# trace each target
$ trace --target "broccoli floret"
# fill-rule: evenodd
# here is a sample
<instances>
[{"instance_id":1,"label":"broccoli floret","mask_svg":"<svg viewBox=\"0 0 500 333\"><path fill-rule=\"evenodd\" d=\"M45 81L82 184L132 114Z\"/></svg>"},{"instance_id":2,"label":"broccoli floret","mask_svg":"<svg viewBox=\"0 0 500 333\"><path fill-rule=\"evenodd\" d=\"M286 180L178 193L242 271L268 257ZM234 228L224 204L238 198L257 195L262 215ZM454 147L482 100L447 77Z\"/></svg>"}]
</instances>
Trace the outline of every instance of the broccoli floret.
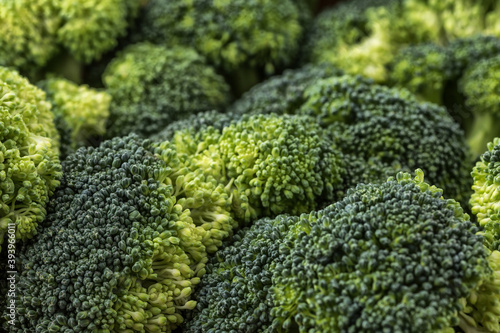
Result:
<instances>
[{"instance_id":1,"label":"broccoli floret","mask_svg":"<svg viewBox=\"0 0 500 333\"><path fill-rule=\"evenodd\" d=\"M289 69L285 71L280 75L274 76L259 84L254 87L229 107L229 112L239 115L262 114L269 114L267 113L280 114L295 113L295 110L303 104L303 93L306 88L318 80L330 77L339 76L343 75L343 72L329 64L315 65L310 64L298 69Z\"/></svg>"},{"instance_id":2,"label":"broccoli floret","mask_svg":"<svg viewBox=\"0 0 500 333\"><path fill-rule=\"evenodd\" d=\"M422 99L438 104L442 104L444 88L447 82L453 77L455 68L453 56L449 50L443 47L428 43L430 44L421 44L401 49L396 55L389 65L388 75L388 81L391 85L408 89Z\"/></svg>"},{"instance_id":3,"label":"broccoli floret","mask_svg":"<svg viewBox=\"0 0 500 333\"><path fill-rule=\"evenodd\" d=\"M159 145L133 136L103 142L99 147L81 148L63 162L63 178L49 205L46 221L37 238L22 248L19 257L22 273L18 282L18 323L13 332L40 330L66 332L81 331L134 332L169 332L183 322L182 311L194 308L195 301L190 300L190 295L203 274L207 255L203 243L207 237L206 229L196 225L191 211L185 207L189 201L198 201L196 188L203 181L196 181L177 158L176 152L166 143ZM190 187L195 195L191 197L178 191Z\"/></svg>"},{"instance_id":4,"label":"broccoli floret","mask_svg":"<svg viewBox=\"0 0 500 333\"><path fill-rule=\"evenodd\" d=\"M303 62L318 64L324 62L330 63L350 74L362 74L380 82L384 82L387 75L385 65L390 61L395 48L391 33L395 29L394 24L398 7L396 1L379 0L375 1L369 0L355 0L342 3L330 9L325 10L316 17L306 39L306 43L303 47L304 51Z\"/></svg>"},{"instance_id":5,"label":"broccoli floret","mask_svg":"<svg viewBox=\"0 0 500 333\"><path fill-rule=\"evenodd\" d=\"M129 46L115 59L111 62L104 73L103 80L108 92L112 97L107 133L108 137L123 135L133 132L146 136L159 132L169 123L173 121L201 111L223 108L230 100L229 87L221 76L205 63L204 58L191 49L182 47L169 48L162 46L157 46L147 43L142 43Z\"/></svg>"},{"instance_id":6,"label":"broccoli floret","mask_svg":"<svg viewBox=\"0 0 500 333\"><path fill-rule=\"evenodd\" d=\"M273 219L265 218L257 221L250 227L241 230L228 241L217 253L206 266L207 273L203 278L193 298L199 301L196 307L184 325L184 332L189 333L205 332L209 333L224 332L277 332L278 327L273 325L273 318L269 313L275 305L270 289L272 285L272 278L274 270L278 264L286 259L286 253L280 251L280 247L284 243L287 235L295 232L299 217L281 215Z\"/></svg>"},{"instance_id":7,"label":"broccoli floret","mask_svg":"<svg viewBox=\"0 0 500 333\"><path fill-rule=\"evenodd\" d=\"M466 206L472 180L469 174L472 164L462 131L449 115L445 108L433 104L420 102L407 90L386 87L374 84L367 78L344 76L320 80L305 91L305 102L298 112L316 117L318 122L326 129L341 152L366 161L367 170L359 162L346 167L351 174L351 186L355 186L359 181L355 175L377 174L372 166L381 164L393 169L392 175L398 171L410 171L419 168L424 170L430 182L444 189L446 195L455 199ZM379 177L385 177L387 172L380 172ZM355 166L361 166L362 170L355 170ZM370 181L384 181L379 178Z\"/></svg>"},{"instance_id":8,"label":"broccoli floret","mask_svg":"<svg viewBox=\"0 0 500 333\"><path fill-rule=\"evenodd\" d=\"M466 129L467 142L475 156L479 156L486 148L487 143L493 140L495 137L500 136L500 129L497 125L500 119L500 55L492 58L480 61L471 65L466 71L459 84L459 88L465 99L465 106L473 117L469 121L470 123Z\"/></svg>"},{"instance_id":9,"label":"broccoli floret","mask_svg":"<svg viewBox=\"0 0 500 333\"><path fill-rule=\"evenodd\" d=\"M494 57L500 53L500 38L494 36L482 35L481 34L465 38L460 38L453 41L447 46L453 57L453 64L455 67L455 77L461 77L466 69L474 63L486 59Z\"/></svg>"},{"instance_id":10,"label":"broccoli floret","mask_svg":"<svg viewBox=\"0 0 500 333\"><path fill-rule=\"evenodd\" d=\"M57 50L55 36L60 20L57 14L57 6L56 1L34 0L18 0L14 1L0 1L0 66L12 66L30 75L34 72L33 68L39 68L45 65Z\"/></svg>"},{"instance_id":11,"label":"broccoli floret","mask_svg":"<svg viewBox=\"0 0 500 333\"><path fill-rule=\"evenodd\" d=\"M463 306L466 297L477 292L482 283L492 281L498 272L498 266L495 273L489 261L498 262L498 251L491 256L482 243L483 237L476 234L479 228L471 222L457 202L443 198L441 190L423 182L423 173L417 170L417 176L413 180L409 174L400 174L384 183L376 185L360 185L350 190L345 198L317 213L317 220L313 223L303 223L295 241L288 244L286 260L275 266L272 290L276 304L271 313L287 329L296 321L301 332L453 332L452 326L460 325L465 332L479 332L464 322Z\"/></svg>"},{"instance_id":12,"label":"broccoli floret","mask_svg":"<svg viewBox=\"0 0 500 333\"><path fill-rule=\"evenodd\" d=\"M234 79L240 74L244 74L248 85L255 84L263 73L272 74L278 70L291 64L300 47L300 40L304 30L301 24L304 20L304 15L309 16L309 11L303 6L295 5L300 1L284 0L280 1L268 0L220 0L174 1L150 0L146 6L142 19L138 25L140 29L136 40L146 40L165 45L189 45L193 47L211 63L220 68ZM242 86L236 90L245 91L246 87Z\"/></svg>"},{"instance_id":13,"label":"broccoli floret","mask_svg":"<svg viewBox=\"0 0 500 333\"><path fill-rule=\"evenodd\" d=\"M106 121L109 115L109 108L111 96L105 92L101 92L84 85L79 86L67 80L63 79L53 78L39 83L38 86L45 90L48 99L52 105L52 112L54 113L56 126L61 137L61 158L63 159L79 147L94 143L105 134Z\"/></svg>"},{"instance_id":14,"label":"broccoli floret","mask_svg":"<svg viewBox=\"0 0 500 333\"><path fill-rule=\"evenodd\" d=\"M49 103L45 101L45 96L44 92L32 85L15 71L0 67L0 244L2 244L9 224L14 222L16 231L16 239L25 241L37 233L37 226L44 218L46 214L45 207L51 194L59 184L61 176L61 167L59 159L58 135L54 125Z\"/></svg>"}]
</instances>

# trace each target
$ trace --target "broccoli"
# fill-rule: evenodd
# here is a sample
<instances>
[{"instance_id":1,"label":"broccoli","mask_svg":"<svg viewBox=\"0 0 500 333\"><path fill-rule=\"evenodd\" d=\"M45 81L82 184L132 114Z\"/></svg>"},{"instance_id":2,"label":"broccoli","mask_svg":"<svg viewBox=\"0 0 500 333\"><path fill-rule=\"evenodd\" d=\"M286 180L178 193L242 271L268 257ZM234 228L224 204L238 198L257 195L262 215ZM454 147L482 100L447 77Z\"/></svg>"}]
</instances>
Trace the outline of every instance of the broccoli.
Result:
<instances>
[{"instance_id":1,"label":"broccoli","mask_svg":"<svg viewBox=\"0 0 500 333\"><path fill-rule=\"evenodd\" d=\"M280 328L273 324L273 317L269 315L271 310L275 305L271 291L273 273L277 265L287 258L286 253L280 251L280 246L286 246L285 238L296 230L299 218L291 216L281 215L274 219L266 218L257 221L250 227L244 228L227 241L206 266L207 273L201 281L199 288L192 297L199 302L184 324L184 332L188 333L245 332L276 332Z\"/></svg>"},{"instance_id":2,"label":"broccoli","mask_svg":"<svg viewBox=\"0 0 500 333\"><path fill-rule=\"evenodd\" d=\"M330 201L342 194L344 169L342 155L333 145L324 131L310 117L294 115L253 115L224 128L221 133L211 127L193 136L191 131L178 131L172 141L180 151L196 155L191 165L224 183L232 199L232 213L238 221L249 222L263 216L272 216L282 213L298 214L310 211L323 201Z\"/></svg>"},{"instance_id":3,"label":"broccoli","mask_svg":"<svg viewBox=\"0 0 500 333\"><path fill-rule=\"evenodd\" d=\"M324 11L317 16L306 38L306 42L303 48L302 62L318 64L325 62L330 63L350 74L362 74L380 82L385 82L387 78L385 66L390 60L395 51L395 47L391 31L395 30L395 19L398 8L397 1L374 0L355 0L342 3Z\"/></svg>"},{"instance_id":4,"label":"broccoli","mask_svg":"<svg viewBox=\"0 0 500 333\"><path fill-rule=\"evenodd\" d=\"M61 137L61 159L63 159L79 147L90 144L105 134L106 121L109 115L109 108L111 96L105 92L99 92L85 85L79 86L65 79L52 78L41 82L37 85L46 91L47 98L51 103L55 119L55 123Z\"/></svg>"},{"instance_id":5,"label":"broccoli","mask_svg":"<svg viewBox=\"0 0 500 333\"><path fill-rule=\"evenodd\" d=\"M368 175L374 175L367 181L374 182L383 181L386 176L401 170L408 172L417 168L423 169L430 182L444 189L446 195L457 200L466 207L472 181L469 175L472 164L462 131L449 115L445 108L433 104L419 102L408 90L385 87L373 84L371 80L360 77L345 76L320 80L305 91L304 96L305 102L297 112L316 117L318 122L326 128L336 146L344 155L351 156L355 163L346 165L349 175L346 179L350 181L350 186L354 186ZM381 172L376 171L379 166L384 166Z\"/></svg>"},{"instance_id":6,"label":"broccoli","mask_svg":"<svg viewBox=\"0 0 500 333\"><path fill-rule=\"evenodd\" d=\"M481 291L484 284L498 283L500 252L490 252L483 244L483 237L477 234L480 229L471 222L457 202L443 198L441 190L424 182L422 172L417 170L415 180L408 174L401 173L382 184L362 184L349 190L345 198L317 213L314 223L300 223L300 232L280 249L286 256L285 260L275 265L271 289L275 306L270 313L286 330L296 323L302 332L454 332L452 327L458 325L467 333L480 332L464 306L467 297L480 299L494 296ZM480 304L482 313L487 314L490 304Z\"/></svg>"},{"instance_id":7,"label":"broccoli","mask_svg":"<svg viewBox=\"0 0 500 333\"><path fill-rule=\"evenodd\" d=\"M144 43L140 43L128 47L108 65L104 74L103 80L108 92L112 97L107 132L109 138L134 132L141 135L148 136L158 132L171 122L197 112L214 109L222 109L230 100L229 87L221 76L216 73L213 68L205 64L204 58L190 48L177 47L171 48Z\"/></svg>"},{"instance_id":8,"label":"broccoli","mask_svg":"<svg viewBox=\"0 0 500 333\"><path fill-rule=\"evenodd\" d=\"M304 30L301 24L311 13L301 4L303 0L285 0L281 1L265 0L220 0L174 1L150 0L146 6L139 24L139 30L135 38L140 41L146 40L165 45L189 45L193 47L211 63L224 71L234 81L232 86L242 85L234 88L238 92L244 91L259 80L262 75L274 73L293 62L300 47L300 40ZM241 82L241 75L244 75L245 81Z\"/></svg>"},{"instance_id":9,"label":"broccoli","mask_svg":"<svg viewBox=\"0 0 500 333\"><path fill-rule=\"evenodd\" d=\"M453 58L454 72L456 78L461 77L467 68L476 62L496 56L500 53L500 38L493 36L479 34L469 37L456 39L450 43L447 47L452 54Z\"/></svg>"},{"instance_id":10,"label":"broccoli","mask_svg":"<svg viewBox=\"0 0 500 333\"><path fill-rule=\"evenodd\" d=\"M15 224L16 234L16 239L24 241L33 237L37 232L38 224L42 222L46 214L45 208L50 196L59 184L61 176L61 166L59 160L58 134L53 123L53 116L50 109L50 104L45 101L45 93L32 85L15 71L0 67L0 243L2 245L9 223Z\"/></svg>"},{"instance_id":11,"label":"broccoli","mask_svg":"<svg viewBox=\"0 0 500 333\"><path fill-rule=\"evenodd\" d=\"M471 149L475 156L479 156L486 148L487 143L500 135L500 130L497 125L500 118L500 55L496 57L485 59L471 65L465 72L459 83L459 92L463 94L465 107L469 110L468 113L472 115L472 119L469 120L469 124L466 128L467 141Z\"/></svg>"},{"instance_id":12,"label":"broccoli","mask_svg":"<svg viewBox=\"0 0 500 333\"><path fill-rule=\"evenodd\" d=\"M196 184L203 188L202 181L196 181L177 158L171 146L165 144L157 145L133 135L104 142L98 147L81 148L63 162L63 176L61 184L50 201L46 220L38 236L20 250L21 273L18 283L18 323L13 332L29 331L60 332L89 331L128 332L169 332L183 321L182 311L191 309L196 305L189 296L203 273L207 255L203 242L208 234L203 227L196 226L190 210L182 206L188 202L197 200ZM183 188L192 188L193 198L178 192Z\"/></svg>"},{"instance_id":13,"label":"broccoli","mask_svg":"<svg viewBox=\"0 0 500 333\"><path fill-rule=\"evenodd\" d=\"M446 84L454 75L455 66L453 57L450 51L446 48L430 43L428 44L421 44L401 49L388 66L388 83L393 86L402 87L406 88L424 100L439 104L443 103L443 95Z\"/></svg>"}]
</instances>

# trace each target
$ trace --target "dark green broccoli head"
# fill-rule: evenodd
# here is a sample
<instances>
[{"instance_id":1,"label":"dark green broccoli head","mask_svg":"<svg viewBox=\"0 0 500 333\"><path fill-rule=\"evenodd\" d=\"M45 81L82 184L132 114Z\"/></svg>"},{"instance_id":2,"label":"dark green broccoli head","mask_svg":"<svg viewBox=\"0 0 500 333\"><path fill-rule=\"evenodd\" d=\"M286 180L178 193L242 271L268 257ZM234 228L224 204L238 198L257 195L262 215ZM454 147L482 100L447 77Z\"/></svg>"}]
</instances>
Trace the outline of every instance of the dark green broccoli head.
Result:
<instances>
[{"instance_id":1,"label":"dark green broccoli head","mask_svg":"<svg viewBox=\"0 0 500 333\"><path fill-rule=\"evenodd\" d=\"M442 191L423 182L423 175L419 170L414 180L409 174L401 174L381 184L360 185L350 190L345 198L317 213L317 221L309 225L302 223L302 230L288 249L287 259L275 269L272 289L277 305L271 313L288 329L295 320L302 332L448 332L451 326L459 325L459 312L463 310L462 304L467 296L484 281L492 278L492 271L488 264L487 252L482 243L482 237L476 234L478 229L455 201L441 198Z\"/></svg>"},{"instance_id":2,"label":"dark green broccoli head","mask_svg":"<svg viewBox=\"0 0 500 333\"><path fill-rule=\"evenodd\" d=\"M221 76L205 63L204 58L191 49L182 47L169 48L145 43L130 46L111 62L104 73L103 80L108 92L112 97L112 101L108 126L108 133L109 137L127 134L133 132L147 136L158 132L171 122L197 112L223 108L229 101L229 87Z\"/></svg>"},{"instance_id":3,"label":"dark green broccoli head","mask_svg":"<svg viewBox=\"0 0 500 333\"><path fill-rule=\"evenodd\" d=\"M489 59L482 60L469 66L460 81L459 88L465 99L465 105L472 117L470 124L466 129L467 140L475 156L479 156L486 148L487 143L491 141L496 137L500 136L500 128L498 125L500 118L500 55Z\"/></svg>"},{"instance_id":4,"label":"dark green broccoli head","mask_svg":"<svg viewBox=\"0 0 500 333\"><path fill-rule=\"evenodd\" d=\"M397 11L397 1L377 0L355 0L342 3L319 14L314 21L306 38L306 43L303 47L303 62L318 64L324 62L330 63L350 74L362 74L381 82L385 82L387 73L385 66L391 59L394 49L391 32L395 29L394 24Z\"/></svg>"},{"instance_id":5,"label":"dark green broccoli head","mask_svg":"<svg viewBox=\"0 0 500 333\"><path fill-rule=\"evenodd\" d=\"M275 304L270 289L272 285L272 278L275 266L286 258L286 253L280 252L280 247L285 241L286 236L294 231L295 224L299 221L298 217L281 215L273 219L266 218L256 221L251 227L243 229L233 236L217 253L206 266L207 272L193 298L199 301L196 307L184 325L184 332L189 333L204 332L208 333L227 332L275 332L279 327L273 325L273 317L269 314Z\"/></svg>"},{"instance_id":6,"label":"dark green broccoli head","mask_svg":"<svg viewBox=\"0 0 500 333\"><path fill-rule=\"evenodd\" d=\"M55 119L55 123L61 137L61 156L64 158L78 148L82 146L90 144L105 134L106 121L109 115L109 109L111 96L105 92L101 92L91 88L86 85L77 85L65 79L53 78L38 83L38 86L42 88L47 94L47 98L51 103Z\"/></svg>"},{"instance_id":7,"label":"dark green broccoli head","mask_svg":"<svg viewBox=\"0 0 500 333\"><path fill-rule=\"evenodd\" d=\"M442 105L443 93L446 83L454 76L454 60L450 51L443 47L438 46L434 44L420 44L402 49L399 51L389 65L389 76L388 80L391 86L404 87L424 100L440 104Z\"/></svg>"},{"instance_id":8,"label":"dark green broccoli head","mask_svg":"<svg viewBox=\"0 0 500 333\"><path fill-rule=\"evenodd\" d=\"M315 116L320 124L325 127L342 153L356 158L353 167L362 166L358 159L365 160L367 169L351 170L352 174L366 177L367 173L377 176L374 167L380 165L393 170L392 174L400 170L408 171L420 168L424 170L430 182L444 188L445 194L466 205L472 180L470 176L469 153L461 130L444 108L428 103L418 102L414 96L406 90L391 88L372 84L370 80L359 77L344 76L319 81L305 92L306 101L299 112ZM388 172L383 171L372 181L383 181ZM360 181L354 177L351 184L354 186Z\"/></svg>"},{"instance_id":9,"label":"dark green broccoli head","mask_svg":"<svg viewBox=\"0 0 500 333\"><path fill-rule=\"evenodd\" d=\"M16 240L26 240L32 238L37 232L38 224L42 222L46 214L45 205L49 202L49 197L58 185L61 177L61 167L59 159L59 137L53 122L54 118L51 112L50 104L46 101L44 92L33 85L15 71L0 67L0 245L2 244L9 224L14 223Z\"/></svg>"},{"instance_id":10,"label":"dark green broccoli head","mask_svg":"<svg viewBox=\"0 0 500 333\"><path fill-rule=\"evenodd\" d=\"M455 68L455 73L456 77L462 76L464 71L471 65L476 62L496 56L500 53L500 38L493 36L479 34L470 37L457 39L451 42L447 47L453 55L453 64Z\"/></svg>"},{"instance_id":11,"label":"dark green broccoli head","mask_svg":"<svg viewBox=\"0 0 500 333\"><path fill-rule=\"evenodd\" d=\"M147 40L166 45L191 45L212 63L228 72L244 67L254 68L263 70L271 75L276 69L290 64L300 47L299 43L303 30L301 23L305 11L299 12L299 7L291 0L276 1L270 0L214 0L176 1L150 0L147 5L140 24L139 40Z\"/></svg>"},{"instance_id":12,"label":"dark green broccoli head","mask_svg":"<svg viewBox=\"0 0 500 333\"><path fill-rule=\"evenodd\" d=\"M64 175L59 188L51 199L45 224L36 239L21 250L20 259L22 274L18 282L18 294L19 324L16 331L52 331L67 332L103 330L109 332L169 332L183 321L183 311L193 309L196 303L189 298L191 293L203 274L209 248L216 249L219 240L229 234L231 220L223 209L227 196L213 184L193 173L178 159L176 151L168 143L154 144L135 135L103 142L98 148L82 148L67 158L63 164ZM202 214L207 205L219 214L217 221L204 220L211 211Z\"/></svg>"},{"instance_id":13,"label":"dark green broccoli head","mask_svg":"<svg viewBox=\"0 0 500 333\"><path fill-rule=\"evenodd\" d=\"M295 110L301 106L303 102L303 93L305 89L315 82L320 79L343 75L342 71L329 64L324 64L320 65L306 65L299 69L284 71L281 75L272 77L256 86L246 93L229 108L229 111L239 115L260 114L269 114L267 113L280 114L295 113Z\"/></svg>"}]
</instances>

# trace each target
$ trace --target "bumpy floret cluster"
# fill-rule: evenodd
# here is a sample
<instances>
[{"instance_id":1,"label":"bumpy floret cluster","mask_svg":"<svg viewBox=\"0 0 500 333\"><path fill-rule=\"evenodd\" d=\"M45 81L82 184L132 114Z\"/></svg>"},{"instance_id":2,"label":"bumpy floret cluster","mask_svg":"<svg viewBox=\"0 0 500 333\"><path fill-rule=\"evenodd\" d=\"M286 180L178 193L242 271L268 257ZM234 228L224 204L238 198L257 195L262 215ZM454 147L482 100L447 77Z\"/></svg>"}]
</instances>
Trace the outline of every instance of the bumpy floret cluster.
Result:
<instances>
[{"instance_id":1,"label":"bumpy floret cluster","mask_svg":"<svg viewBox=\"0 0 500 333\"><path fill-rule=\"evenodd\" d=\"M61 137L61 157L64 158L79 147L90 144L105 134L106 121L109 115L109 108L111 100L111 96L104 91L100 92L85 85L77 85L68 80L53 78L39 83L39 86L47 93L47 98L51 103L55 119L55 123Z\"/></svg>"},{"instance_id":2,"label":"bumpy floret cluster","mask_svg":"<svg viewBox=\"0 0 500 333\"><path fill-rule=\"evenodd\" d=\"M2 243L9 223L14 223L16 230L16 240L26 240L35 235L37 226L44 219L46 212L44 208L54 190L58 186L61 175L61 166L59 160L58 137L53 121L49 103L45 101L45 94L22 77L16 72L0 67L0 244Z\"/></svg>"},{"instance_id":3,"label":"bumpy floret cluster","mask_svg":"<svg viewBox=\"0 0 500 333\"><path fill-rule=\"evenodd\" d=\"M113 60L107 68L103 78L107 90L112 97L110 116L108 123L108 136L125 135L132 132L143 135L150 135L158 132L170 122L197 112L221 108L229 102L229 87L221 76L216 73L212 67L206 65L204 58L192 49L181 47L169 48L162 46L157 46L147 43L140 43L128 47L117 58Z\"/></svg>"}]
</instances>

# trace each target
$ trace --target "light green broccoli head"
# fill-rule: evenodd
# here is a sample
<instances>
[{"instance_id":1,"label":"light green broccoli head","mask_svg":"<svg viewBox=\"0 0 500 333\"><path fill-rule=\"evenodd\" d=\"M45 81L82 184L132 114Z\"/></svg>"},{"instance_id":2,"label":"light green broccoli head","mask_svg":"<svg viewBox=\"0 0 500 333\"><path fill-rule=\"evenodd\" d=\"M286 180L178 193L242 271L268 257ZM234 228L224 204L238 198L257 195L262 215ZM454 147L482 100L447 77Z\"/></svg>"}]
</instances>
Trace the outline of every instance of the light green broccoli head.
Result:
<instances>
[{"instance_id":1,"label":"light green broccoli head","mask_svg":"<svg viewBox=\"0 0 500 333\"><path fill-rule=\"evenodd\" d=\"M454 60L450 52L445 48L432 44L420 44L415 46L411 46L400 50L389 65L389 83L394 86L406 88L424 100L439 104L442 104L443 94L446 82L452 78L454 73Z\"/></svg>"},{"instance_id":2,"label":"light green broccoli head","mask_svg":"<svg viewBox=\"0 0 500 333\"><path fill-rule=\"evenodd\" d=\"M229 87L222 76L218 75L213 68L205 63L205 59L192 49L181 47L168 48L164 46L157 46L147 43L140 43L128 47L116 58L109 64L103 76L103 80L108 92L112 97L108 130L108 137L123 135L133 132L147 136L158 132L168 124L173 121L201 111L223 108L230 100Z\"/></svg>"},{"instance_id":3,"label":"light green broccoli head","mask_svg":"<svg viewBox=\"0 0 500 333\"><path fill-rule=\"evenodd\" d=\"M476 234L479 228L470 221L457 202L443 198L441 190L424 182L422 172L418 171L414 180L409 174L401 173L381 184L362 184L350 190L342 200L316 213L317 217L312 223L304 217L298 235L290 234L290 242L280 250L288 254L287 258L277 266L273 276L273 292L276 305L271 313L288 330L296 323L300 331L314 332L454 332L452 327L458 325L467 333L480 332L463 322L462 312L466 297L475 292L478 287L494 278L488 259L488 251L484 248L481 236Z\"/></svg>"},{"instance_id":4,"label":"light green broccoli head","mask_svg":"<svg viewBox=\"0 0 500 333\"><path fill-rule=\"evenodd\" d=\"M492 58L480 61L469 66L465 72L459 83L460 92L465 96L465 105L468 109L472 117L470 126L466 130L467 140L473 153L478 156L485 150L488 142L492 141L495 137L500 136L500 129L497 125L500 118L500 55Z\"/></svg>"},{"instance_id":5,"label":"light green broccoli head","mask_svg":"<svg viewBox=\"0 0 500 333\"><path fill-rule=\"evenodd\" d=\"M109 115L109 109L111 97L108 93L95 90L85 85L78 85L64 79L55 78L39 83L39 86L46 91L47 99L52 103L52 111L56 119L56 124L61 136L61 149L66 150L61 153L65 156L80 147L89 144L89 140L95 138L102 137L105 133L106 122ZM65 128L69 128L69 137L65 137Z\"/></svg>"},{"instance_id":6,"label":"light green broccoli head","mask_svg":"<svg viewBox=\"0 0 500 333\"><path fill-rule=\"evenodd\" d=\"M179 44L192 46L212 63L228 72L232 71L241 67L247 67L261 69L270 74L280 67L290 64L300 47L299 42L302 35L303 29L300 23L304 14L299 12L298 8L292 0L275 1L271 0L218 0L174 1L150 0L147 5L140 26L139 39L152 41L159 44L174 45Z\"/></svg>"},{"instance_id":7,"label":"light green broccoli head","mask_svg":"<svg viewBox=\"0 0 500 333\"><path fill-rule=\"evenodd\" d=\"M60 23L60 19L57 13L57 2L50 0L9 0L0 2L0 66L11 66L29 73L32 72L33 67L38 68L46 64L58 49L55 38L55 33Z\"/></svg>"},{"instance_id":8,"label":"light green broccoli head","mask_svg":"<svg viewBox=\"0 0 500 333\"><path fill-rule=\"evenodd\" d=\"M35 235L37 226L44 218L46 213L45 208L51 194L59 184L59 180L61 176L61 166L59 160L58 134L55 128L49 102L45 102L45 94L22 77L16 72L0 67L0 198L0 243L2 243L9 223L15 223L16 239L25 240Z\"/></svg>"},{"instance_id":9,"label":"light green broccoli head","mask_svg":"<svg viewBox=\"0 0 500 333\"><path fill-rule=\"evenodd\" d=\"M59 44L69 51L70 54L80 61L87 63L100 58L102 54L116 47L118 38L125 35L128 24L127 19L135 13L138 9L140 2L139 0L132 1L128 0L63 0L58 2L58 14L61 20L60 25L57 31L57 40Z\"/></svg>"}]
</instances>

